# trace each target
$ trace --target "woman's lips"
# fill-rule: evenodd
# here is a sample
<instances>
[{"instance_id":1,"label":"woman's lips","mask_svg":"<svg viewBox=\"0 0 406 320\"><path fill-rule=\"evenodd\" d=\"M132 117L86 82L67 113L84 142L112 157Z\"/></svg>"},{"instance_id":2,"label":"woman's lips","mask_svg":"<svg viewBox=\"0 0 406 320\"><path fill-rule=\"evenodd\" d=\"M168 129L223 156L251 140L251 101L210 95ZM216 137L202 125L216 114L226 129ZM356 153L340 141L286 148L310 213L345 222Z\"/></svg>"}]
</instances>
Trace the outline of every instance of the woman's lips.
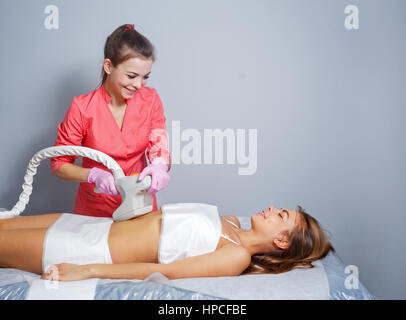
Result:
<instances>
[{"instance_id":1,"label":"woman's lips","mask_svg":"<svg viewBox=\"0 0 406 320\"><path fill-rule=\"evenodd\" d=\"M135 90L131 90L127 88L125 89L131 94L133 94L137 91Z\"/></svg>"}]
</instances>

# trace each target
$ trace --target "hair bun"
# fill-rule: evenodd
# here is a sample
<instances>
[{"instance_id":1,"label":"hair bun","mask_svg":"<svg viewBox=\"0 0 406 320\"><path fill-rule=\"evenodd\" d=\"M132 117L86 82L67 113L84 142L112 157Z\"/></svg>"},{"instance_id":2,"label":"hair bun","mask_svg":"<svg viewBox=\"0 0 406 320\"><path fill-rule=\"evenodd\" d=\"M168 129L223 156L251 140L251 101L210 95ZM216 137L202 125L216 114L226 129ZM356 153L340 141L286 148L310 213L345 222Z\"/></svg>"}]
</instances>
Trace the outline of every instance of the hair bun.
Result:
<instances>
[{"instance_id":1,"label":"hair bun","mask_svg":"<svg viewBox=\"0 0 406 320\"><path fill-rule=\"evenodd\" d=\"M130 31L135 30L134 25L135 24L129 25L131 24L126 24L124 31Z\"/></svg>"}]
</instances>

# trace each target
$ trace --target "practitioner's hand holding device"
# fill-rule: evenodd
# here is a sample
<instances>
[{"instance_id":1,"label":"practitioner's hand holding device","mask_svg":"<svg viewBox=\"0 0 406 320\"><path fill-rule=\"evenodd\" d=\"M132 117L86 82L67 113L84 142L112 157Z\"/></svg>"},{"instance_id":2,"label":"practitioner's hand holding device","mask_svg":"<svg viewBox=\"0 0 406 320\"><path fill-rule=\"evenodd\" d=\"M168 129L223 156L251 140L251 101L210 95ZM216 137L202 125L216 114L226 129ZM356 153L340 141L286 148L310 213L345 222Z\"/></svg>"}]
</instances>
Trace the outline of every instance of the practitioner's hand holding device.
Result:
<instances>
[{"instance_id":1,"label":"practitioner's hand holding device","mask_svg":"<svg viewBox=\"0 0 406 320\"><path fill-rule=\"evenodd\" d=\"M102 169L96 168L98 167L93 167L90 171L88 177L88 182L91 183L95 183L96 187L94 192L99 192L114 196L119 194L119 193L116 187L113 175L109 172Z\"/></svg>"},{"instance_id":2,"label":"practitioner's hand holding device","mask_svg":"<svg viewBox=\"0 0 406 320\"><path fill-rule=\"evenodd\" d=\"M170 178L168 172L168 167L165 161L161 158L157 158L152 161L152 163L143 170L140 175L138 181L142 181L146 175L151 175L151 185L147 192L149 195L156 193L156 192L165 188L169 182Z\"/></svg>"}]
</instances>

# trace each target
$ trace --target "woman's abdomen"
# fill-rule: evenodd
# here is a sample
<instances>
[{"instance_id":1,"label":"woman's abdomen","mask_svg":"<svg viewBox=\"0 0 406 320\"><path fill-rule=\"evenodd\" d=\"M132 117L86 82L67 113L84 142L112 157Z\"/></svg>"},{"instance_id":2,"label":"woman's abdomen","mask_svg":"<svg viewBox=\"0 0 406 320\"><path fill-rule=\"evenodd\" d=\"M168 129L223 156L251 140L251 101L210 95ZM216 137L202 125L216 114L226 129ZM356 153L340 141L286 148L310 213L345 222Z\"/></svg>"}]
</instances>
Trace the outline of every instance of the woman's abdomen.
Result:
<instances>
[{"instance_id":1,"label":"woman's abdomen","mask_svg":"<svg viewBox=\"0 0 406 320\"><path fill-rule=\"evenodd\" d=\"M146 262L157 263L158 250L159 244L161 221L161 211L159 210L144 215L137 218L121 222L116 222L112 224L109 235L108 242L113 263L127 263Z\"/></svg>"}]
</instances>

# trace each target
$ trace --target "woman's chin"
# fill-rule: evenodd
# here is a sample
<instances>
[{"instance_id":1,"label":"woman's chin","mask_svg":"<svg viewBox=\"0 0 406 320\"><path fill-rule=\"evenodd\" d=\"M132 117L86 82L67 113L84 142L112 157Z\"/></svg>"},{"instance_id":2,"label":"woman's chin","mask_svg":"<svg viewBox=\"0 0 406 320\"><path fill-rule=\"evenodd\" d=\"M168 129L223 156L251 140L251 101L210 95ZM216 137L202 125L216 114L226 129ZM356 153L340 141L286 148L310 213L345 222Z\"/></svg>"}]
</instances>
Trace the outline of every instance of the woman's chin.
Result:
<instances>
[{"instance_id":1,"label":"woman's chin","mask_svg":"<svg viewBox=\"0 0 406 320\"><path fill-rule=\"evenodd\" d=\"M255 223L256 217L256 215L252 215L250 219L251 221L251 229L252 227Z\"/></svg>"}]
</instances>

